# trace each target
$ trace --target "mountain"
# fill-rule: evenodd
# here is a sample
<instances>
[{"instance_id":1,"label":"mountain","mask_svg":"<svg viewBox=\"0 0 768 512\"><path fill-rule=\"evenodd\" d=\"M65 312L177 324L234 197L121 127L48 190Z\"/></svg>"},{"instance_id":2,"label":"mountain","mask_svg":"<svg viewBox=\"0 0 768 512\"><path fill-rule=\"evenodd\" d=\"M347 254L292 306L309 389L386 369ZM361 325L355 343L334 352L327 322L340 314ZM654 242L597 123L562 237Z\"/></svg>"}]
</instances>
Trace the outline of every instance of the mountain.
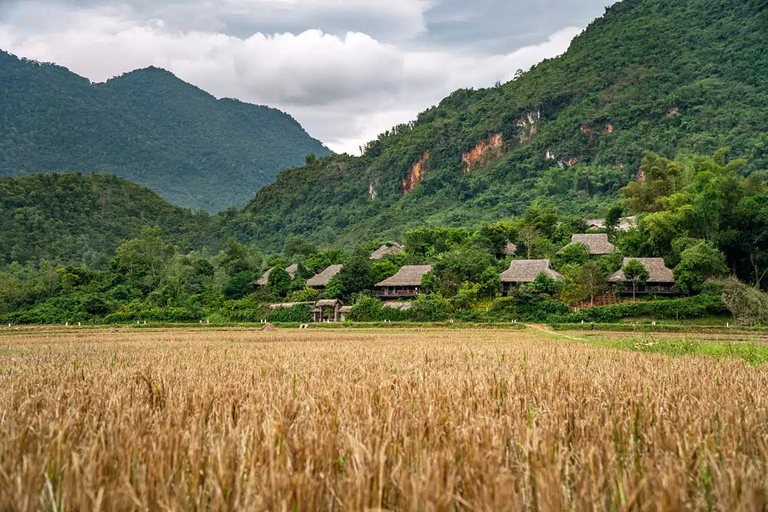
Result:
<instances>
[{"instance_id":1,"label":"mountain","mask_svg":"<svg viewBox=\"0 0 768 512\"><path fill-rule=\"evenodd\" d=\"M768 168L768 6L767 0L626 0L611 7L574 40L566 54L542 63L508 83L483 90L459 90L406 125L398 126L368 144L361 158L339 155L307 160L307 166L283 171L272 185L263 188L242 212L228 216L227 230L241 239L257 241L268 249L278 249L288 234L299 234L316 243L345 244L379 238L398 238L408 228L419 225L457 226L522 214L530 204L549 205L563 213L594 215L603 213L617 198L617 190L636 177L643 154L647 149L669 157L687 153L712 154L719 148L729 146L732 156L750 158L745 173Z\"/></svg>"},{"instance_id":2,"label":"mountain","mask_svg":"<svg viewBox=\"0 0 768 512\"><path fill-rule=\"evenodd\" d=\"M188 208L217 212L231 205L242 206L263 186L272 182L280 170L303 163L305 155L325 156L332 153L318 141L312 139L294 119L281 111L228 99L220 100L161 69L151 68L131 72L103 83L93 83L59 66L20 59L0 51L0 153L0 176L21 176L36 173L67 172L102 172L115 174L149 187L174 204Z\"/></svg>"},{"instance_id":3,"label":"mountain","mask_svg":"<svg viewBox=\"0 0 768 512\"><path fill-rule=\"evenodd\" d=\"M19 178L0 178L0 255L0 267L13 262L24 264L46 259L62 262L79 261L87 263L90 268L106 268L121 240L139 237L144 226L160 226L168 239L186 249L204 246L211 221L206 213L195 213L172 205L150 190L113 175L85 175L73 173L65 174L33 175Z\"/></svg>"}]
</instances>

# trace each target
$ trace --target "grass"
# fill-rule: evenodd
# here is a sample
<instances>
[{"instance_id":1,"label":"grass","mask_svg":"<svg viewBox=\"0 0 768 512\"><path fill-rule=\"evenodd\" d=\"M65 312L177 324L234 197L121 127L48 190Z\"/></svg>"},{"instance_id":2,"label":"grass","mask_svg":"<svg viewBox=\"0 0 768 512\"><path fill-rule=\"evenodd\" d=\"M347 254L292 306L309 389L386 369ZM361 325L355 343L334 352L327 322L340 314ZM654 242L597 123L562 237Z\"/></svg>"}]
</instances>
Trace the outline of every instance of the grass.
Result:
<instances>
[{"instance_id":1,"label":"grass","mask_svg":"<svg viewBox=\"0 0 768 512\"><path fill-rule=\"evenodd\" d=\"M614 349L677 356L693 355L720 358L740 359L754 366L760 366L768 363L768 337L749 331L740 332L718 331L710 331L710 334L683 332L677 334L665 333L661 330L654 332L640 330L628 337L618 329L614 332L598 331L586 334L580 331L571 331L571 339L582 339L592 344ZM561 331L566 326L559 326Z\"/></svg>"},{"instance_id":2,"label":"grass","mask_svg":"<svg viewBox=\"0 0 768 512\"><path fill-rule=\"evenodd\" d=\"M268 509L275 510L354 509L431 510L764 510L768 496L768 414L764 399L768 369L725 358L699 357L683 345L684 357L668 357L647 349L614 350L611 344L626 333L599 333L606 337L595 344L512 330L343 330L213 331L196 329L147 331L114 329L48 333L32 331L0 339L0 510Z\"/></svg>"}]
</instances>

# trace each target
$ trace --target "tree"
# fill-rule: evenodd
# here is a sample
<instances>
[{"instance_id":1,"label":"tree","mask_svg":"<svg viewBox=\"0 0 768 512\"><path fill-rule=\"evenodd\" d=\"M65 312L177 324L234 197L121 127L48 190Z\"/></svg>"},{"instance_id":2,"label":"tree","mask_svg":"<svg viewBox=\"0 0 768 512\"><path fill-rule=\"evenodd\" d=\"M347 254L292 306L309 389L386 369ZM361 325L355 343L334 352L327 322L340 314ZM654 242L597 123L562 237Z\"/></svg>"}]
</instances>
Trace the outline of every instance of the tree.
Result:
<instances>
[{"instance_id":1,"label":"tree","mask_svg":"<svg viewBox=\"0 0 768 512\"><path fill-rule=\"evenodd\" d=\"M624 209L622 205L618 204L611 207L608 212L606 216L605 223L606 228L610 236L614 237L621 223L624 213Z\"/></svg>"},{"instance_id":2,"label":"tree","mask_svg":"<svg viewBox=\"0 0 768 512\"><path fill-rule=\"evenodd\" d=\"M701 241L682 251L681 262L674 269L676 284L679 290L688 295L693 295L701 292L705 281L710 278L723 276L728 273L724 255L708 241Z\"/></svg>"},{"instance_id":3,"label":"tree","mask_svg":"<svg viewBox=\"0 0 768 512\"><path fill-rule=\"evenodd\" d=\"M483 224L475 235L475 245L479 248L488 252L497 258L502 257L505 248L508 241L507 233L503 226L496 224L492 225L488 224Z\"/></svg>"},{"instance_id":4,"label":"tree","mask_svg":"<svg viewBox=\"0 0 768 512\"><path fill-rule=\"evenodd\" d=\"M376 284L373 273L373 264L369 256L368 252L359 247L344 265L338 276L342 289L343 295L347 296L364 291L369 290Z\"/></svg>"},{"instance_id":5,"label":"tree","mask_svg":"<svg viewBox=\"0 0 768 512\"><path fill-rule=\"evenodd\" d=\"M435 276L438 292L445 297L451 297L455 295L462 284L466 282L477 283L481 281L481 277L488 267L494 268L495 259L484 251L468 247L441 254L433 266L433 272Z\"/></svg>"},{"instance_id":6,"label":"tree","mask_svg":"<svg viewBox=\"0 0 768 512\"><path fill-rule=\"evenodd\" d=\"M218 264L231 276L246 271L254 272L259 270L263 264L263 258L260 252L254 247L248 247L238 242L234 239L230 238L225 249L218 255Z\"/></svg>"},{"instance_id":7,"label":"tree","mask_svg":"<svg viewBox=\"0 0 768 512\"><path fill-rule=\"evenodd\" d=\"M157 227L153 228L143 228L140 239L128 240L119 246L111 265L112 272L123 276L128 283L141 289L147 294L159 284L166 267L176 251L172 245L163 243L161 229Z\"/></svg>"},{"instance_id":8,"label":"tree","mask_svg":"<svg viewBox=\"0 0 768 512\"><path fill-rule=\"evenodd\" d=\"M289 293L292 281L289 273L281 266L275 266L270 272L268 279L268 285L274 299L279 300L285 298Z\"/></svg>"},{"instance_id":9,"label":"tree","mask_svg":"<svg viewBox=\"0 0 768 512\"><path fill-rule=\"evenodd\" d=\"M332 277L325 288L324 293L324 298L329 299L338 299L344 296L345 292L344 285L339 275Z\"/></svg>"},{"instance_id":10,"label":"tree","mask_svg":"<svg viewBox=\"0 0 768 512\"><path fill-rule=\"evenodd\" d=\"M501 289L501 280L499 272L495 268L489 267L483 273L480 278L480 282L478 284L477 293L479 297L491 299L495 298L499 293Z\"/></svg>"},{"instance_id":11,"label":"tree","mask_svg":"<svg viewBox=\"0 0 768 512\"><path fill-rule=\"evenodd\" d=\"M223 292L226 299L231 300L236 300L244 298L253 291L253 281L254 277L253 273L247 270L245 270L232 276L225 286Z\"/></svg>"},{"instance_id":12,"label":"tree","mask_svg":"<svg viewBox=\"0 0 768 512\"><path fill-rule=\"evenodd\" d=\"M525 247L527 251L527 259L532 259L533 251L535 247L542 238L541 231L530 225L526 225L518 231L518 239Z\"/></svg>"},{"instance_id":13,"label":"tree","mask_svg":"<svg viewBox=\"0 0 768 512\"><path fill-rule=\"evenodd\" d=\"M636 300L636 291L638 284L644 284L647 280L649 276L648 272L644 265L639 261L635 259L631 259L622 269L626 280L632 283L633 301Z\"/></svg>"},{"instance_id":14,"label":"tree","mask_svg":"<svg viewBox=\"0 0 768 512\"><path fill-rule=\"evenodd\" d=\"M588 245L581 243L570 244L563 249L558 255L557 260L560 265L583 265L589 261L590 257L590 251Z\"/></svg>"},{"instance_id":15,"label":"tree","mask_svg":"<svg viewBox=\"0 0 768 512\"><path fill-rule=\"evenodd\" d=\"M580 268L577 274L577 283L582 286L585 293L590 298L590 305L594 306L594 296L605 290L607 283L607 276L605 271L601 266L594 262L588 262Z\"/></svg>"},{"instance_id":16,"label":"tree","mask_svg":"<svg viewBox=\"0 0 768 512\"><path fill-rule=\"evenodd\" d=\"M286 239L283 245L283 255L290 260L297 256L303 257L305 258L311 255L318 253L317 247L310 243L304 238L298 235L290 234Z\"/></svg>"},{"instance_id":17,"label":"tree","mask_svg":"<svg viewBox=\"0 0 768 512\"><path fill-rule=\"evenodd\" d=\"M553 296L557 295L563 287L562 283L550 277L546 274L542 272L536 277L534 281L526 286L526 291Z\"/></svg>"}]
</instances>

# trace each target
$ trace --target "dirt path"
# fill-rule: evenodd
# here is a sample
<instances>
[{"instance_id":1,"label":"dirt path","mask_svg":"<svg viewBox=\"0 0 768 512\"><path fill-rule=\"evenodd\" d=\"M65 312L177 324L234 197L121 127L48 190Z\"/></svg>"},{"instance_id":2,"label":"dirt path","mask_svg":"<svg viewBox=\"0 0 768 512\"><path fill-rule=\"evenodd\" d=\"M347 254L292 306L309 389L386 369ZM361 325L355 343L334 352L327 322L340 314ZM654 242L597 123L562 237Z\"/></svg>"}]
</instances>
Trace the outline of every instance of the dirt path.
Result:
<instances>
[{"instance_id":1,"label":"dirt path","mask_svg":"<svg viewBox=\"0 0 768 512\"><path fill-rule=\"evenodd\" d=\"M574 341L584 342L589 340L578 337L571 336L566 334L559 333L552 330L550 326L538 324L526 324L526 327L540 332L549 335L567 339Z\"/></svg>"}]
</instances>

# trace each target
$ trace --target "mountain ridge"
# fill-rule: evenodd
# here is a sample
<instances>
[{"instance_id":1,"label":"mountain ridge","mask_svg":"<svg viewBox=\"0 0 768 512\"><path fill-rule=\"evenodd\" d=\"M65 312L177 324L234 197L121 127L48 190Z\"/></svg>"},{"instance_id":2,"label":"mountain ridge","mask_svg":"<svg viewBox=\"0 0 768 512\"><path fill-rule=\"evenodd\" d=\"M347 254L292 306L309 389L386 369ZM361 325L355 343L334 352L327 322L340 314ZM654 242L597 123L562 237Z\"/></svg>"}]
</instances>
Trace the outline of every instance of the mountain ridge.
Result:
<instances>
[{"instance_id":1,"label":"mountain ridge","mask_svg":"<svg viewBox=\"0 0 768 512\"><path fill-rule=\"evenodd\" d=\"M274 108L226 98L220 99L160 68L150 67L126 73L103 82L92 82L60 66L18 58L0 50L0 82L6 93L0 104L0 118L4 121L0 133L0 176L18 176L43 172L104 172L116 174L151 188L175 204L193 209L202 208L214 213L231 205L242 206L263 186L271 182L281 169L302 163L307 154L324 156L332 153L320 142L310 137L293 117Z\"/></svg>"},{"instance_id":2,"label":"mountain ridge","mask_svg":"<svg viewBox=\"0 0 768 512\"><path fill-rule=\"evenodd\" d=\"M285 170L232 220L232 230L243 240L257 240L270 249L278 249L285 236L295 233L320 244L343 244L366 239L401 237L406 229L420 225L466 226L481 221L520 215L534 202L569 214L600 215L618 200L617 191L635 177L646 149L672 158L680 153L712 154L721 147L730 146L734 157L749 156L748 172L768 168L768 95L764 93L768 66L768 4L762 0L743 0L725 3L715 0L687 0L671 3L654 0L626 0L612 6L573 41L565 55L543 61L517 79L497 87L475 90L459 89L408 124L397 126L367 144L361 157L335 156L309 161L305 167Z\"/></svg>"}]
</instances>

